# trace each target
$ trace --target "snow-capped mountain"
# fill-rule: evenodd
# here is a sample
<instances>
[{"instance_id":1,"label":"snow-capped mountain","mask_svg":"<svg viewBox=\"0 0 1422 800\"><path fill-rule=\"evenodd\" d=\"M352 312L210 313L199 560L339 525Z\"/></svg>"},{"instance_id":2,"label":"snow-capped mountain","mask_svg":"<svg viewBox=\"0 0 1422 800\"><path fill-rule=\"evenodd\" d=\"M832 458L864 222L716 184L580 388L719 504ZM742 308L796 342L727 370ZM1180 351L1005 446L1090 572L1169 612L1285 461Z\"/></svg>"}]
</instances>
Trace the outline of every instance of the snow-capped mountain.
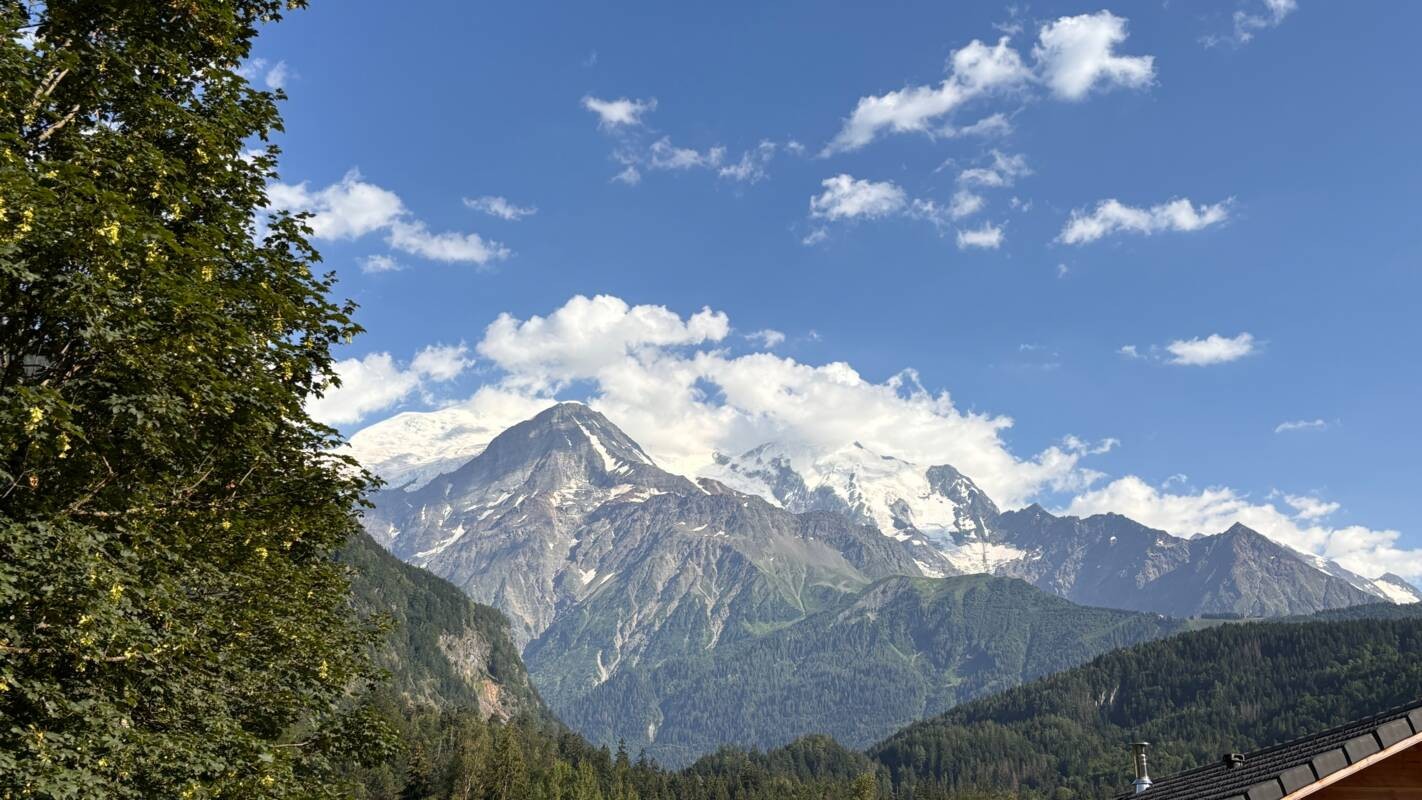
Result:
<instances>
[{"instance_id":1,"label":"snow-capped mountain","mask_svg":"<svg viewBox=\"0 0 1422 800\"><path fill-rule=\"evenodd\" d=\"M1080 602L1177 614L1230 613L1267 616L1310 612L1330 607L1383 600L1404 603L1422 601L1422 591L1394 575L1370 580L1324 558L1294 551L1241 526L1223 534L1186 539L1142 526L1123 517L1103 515L1084 520L1054 517L1038 507L1005 515L972 480L947 464L927 467L873 452L860 444L827 452L770 442L734 457L717 454L710 475L740 490L767 498L794 512L821 510L845 514L897 539L928 538L960 572L1019 576L1043 589ZM1226 573L1204 574L1200 565L1226 558ZM1213 549L1226 538L1229 542L1223 551Z\"/></svg>"},{"instance_id":2,"label":"snow-capped mountain","mask_svg":"<svg viewBox=\"0 0 1422 800\"><path fill-rule=\"evenodd\" d=\"M888 538L839 514L795 514L711 480L694 481L660 470L642 448L601 415L580 404L564 402L498 435L474 459L417 487L379 491L363 522L372 536L403 559L426 568L508 614L543 694L553 703L599 684L638 659L702 648L801 618L830 598L890 575L938 576L954 569L926 540Z\"/></svg>"},{"instance_id":3,"label":"snow-capped mountain","mask_svg":"<svg viewBox=\"0 0 1422 800\"><path fill-rule=\"evenodd\" d=\"M840 513L877 528L886 535L904 541L928 539L963 573L991 572L1001 564L1025 555L993 535L992 523L1000 512L991 499L969 478L947 464L925 468L891 456L878 454L859 443L827 452L769 442L735 457L717 453L708 475L736 489L766 498L792 512L825 511Z\"/></svg>"},{"instance_id":4,"label":"snow-capped mountain","mask_svg":"<svg viewBox=\"0 0 1422 800\"><path fill-rule=\"evenodd\" d=\"M376 540L404 560L426 568L505 613L540 693L566 719L580 720L604 742L635 733L639 743L683 756L665 716L689 695L671 690L672 678L695 666L716 671L737 652L775 653L774 635L851 602L884 579L906 576L922 581L915 596L936 596L944 577L977 572L1018 579L1074 603L1184 616L1217 613L1263 616L1293 615L1378 601L1414 602L1418 591L1393 575L1371 581L1324 560L1304 556L1240 525L1211 536L1180 538L1111 513L1083 518L1054 516L1038 506L1003 513L969 478L947 465L919 467L857 445L826 453L770 444L716 462L712 477L693 479L662 470L648 453L607 418L581 404L562 402L481 442L485 428L452 414L430 419L405 414L359 440L365 452L384 455L382 471L394 487L376 493L363 525ZM893 637L883 648L893 662L918 663L952 642L919 649ZM866 647L882 635L870 614L861 633ZM439 441L440 448L417 448L419 436ZM627 730L597 727L615 716ZM982 645L991 651L995 634L984 628ZM792 726L773 735L807 732Z\"/></svg>"}]
</instances>

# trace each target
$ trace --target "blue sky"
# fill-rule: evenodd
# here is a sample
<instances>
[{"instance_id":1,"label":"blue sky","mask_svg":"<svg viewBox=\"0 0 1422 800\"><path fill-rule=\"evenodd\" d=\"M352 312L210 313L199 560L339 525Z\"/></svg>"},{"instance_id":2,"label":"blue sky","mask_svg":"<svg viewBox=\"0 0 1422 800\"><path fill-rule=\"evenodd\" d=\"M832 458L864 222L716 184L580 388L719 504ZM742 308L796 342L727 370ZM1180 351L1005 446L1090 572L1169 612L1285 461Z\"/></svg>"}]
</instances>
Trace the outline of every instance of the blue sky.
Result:
<instances>
[{"instance_id":1,"label":"blue sky","mask_svg":"<svg viewBox=\"0 0 1422 800\"><path fill-rule=\"evenodd\" d=\"M1012 418L993 435L1022 463L1076 436L1071 478L1001 480L1053 508L1116 509L1177 530L1276 511L1296 528L1276 537L1371 568L1393 561L1410 576L1422 575L1422 533L1415 521L1422 399L1418 193L1418 74L1411 33L1422 23L1422 5L1246 1L1123 4L727 3L712 8L657 4L391 4L323 1L264 32L252 74L285 86L281 200L324 213L318 245L369 332L341 355L394 376L350 387L332 419L349 433L398 411L437 408L495 384L533 396L596 397L609 390L602 368L537 363L490 345L484 329L503 313L516 323L554 314L578 294L664 308L684 324L670 351L767 352L812 369L843 361L874 386L911 367L928 393L949 392L953 414ZM883 117L911 130L849 124L861 100L915 89L947 113L916 115L900 105ZM704 307L727 319L721 335L686 338L684 326ZM445 362L415 370L423 347L468 347ZM695 385L713 407L735 391L701 377ZM783 341L746 338L763 329L783 333ZM616 180L631 165L639 181Z\"/></svg>"}]
</instances>

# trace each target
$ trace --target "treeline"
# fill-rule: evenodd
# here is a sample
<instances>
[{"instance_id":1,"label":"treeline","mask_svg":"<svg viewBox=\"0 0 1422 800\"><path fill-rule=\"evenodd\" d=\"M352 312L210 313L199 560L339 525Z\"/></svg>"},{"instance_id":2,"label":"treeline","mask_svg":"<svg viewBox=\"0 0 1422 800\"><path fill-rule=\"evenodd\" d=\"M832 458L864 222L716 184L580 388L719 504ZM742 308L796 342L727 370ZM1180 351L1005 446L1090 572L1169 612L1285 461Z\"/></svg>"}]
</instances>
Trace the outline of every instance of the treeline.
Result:
<instances>
[{"instance_id":1,"label":"treeline","mask_svg":"<svg viewBox=\"0 0 1422 800\"><path fill-rule=\"evenodd\" d=\"M1212 761L1223 752L1252 750L1422 698L1422 610L1410 609L1398 618L1296 623L1247 623L1219 626L1112 652L1083 666L959 707L937 718L912 725L862 754L826 736L809 736L768 752L724 748L681 771L667 770L641 754L595 746L556 723L531 717L504 723L467 712L422 710L391 703L384 710L396 720L405 753L375 768L353 772L361 800L427 800L505 798L604 800L667 798L731 800L769 798L933 800L1018 797L1064 799L1110 796L1126 788L1130 770L1127 742L1142 738L1154 742L1153 771L1164 775Z\"/></svg>"},{"instance_id":2,"label":"treeline","mask_svg":"<svg viewBox=\"0 0 1422 800\"><path fill-rule=\"evenodd\" d=\"M1226 625L1109 653L1084 666L959 707L935 719L915 724L869 750L869 756L886 769L901 798L921 797L919 788L962 790L982 787L1015 791L1025 797L1104 797L1124 789L1130 772L1127 743L1133 740L1152 741L1155 772L1168 774L1213 761L1223 752L1247 751L1317 731L1405 703L1422 701L1422 622L1415 609L1402 618L1298 623L1253 623Z\"/></svg>"},{"instance_id":3,"label":"treeline","mask_svg":"<svg viewBox=\"0 0 1422 800\"><path fill-rule=\"evenodd\" d=\"M642 666L628 667L577 699L551 697L557 716L598 743L625 741L643 746L662 763L683 766L728 740L763 748L777 746L806 731L825 733L850 746L865 747L912 722L962 703L1082 663L1108 650L1172 634L1188 623L1151 614L1079 606L1015 579L976 575L938 579L891 578L877 583L862 594L780 630Z\"/></svg>"}]
</instances>

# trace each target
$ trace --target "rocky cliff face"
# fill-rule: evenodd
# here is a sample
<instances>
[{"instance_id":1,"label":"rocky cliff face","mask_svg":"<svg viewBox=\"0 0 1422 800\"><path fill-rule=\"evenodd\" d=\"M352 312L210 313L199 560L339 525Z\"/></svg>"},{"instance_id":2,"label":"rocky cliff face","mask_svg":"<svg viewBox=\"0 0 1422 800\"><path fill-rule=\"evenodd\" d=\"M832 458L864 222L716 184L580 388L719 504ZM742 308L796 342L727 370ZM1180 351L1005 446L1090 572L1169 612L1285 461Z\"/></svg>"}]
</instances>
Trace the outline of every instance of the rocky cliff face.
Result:
<instances>
[{"instance_id":1,"label":"rocky cliff face","mask_svg":"<svg viewBox=\"0 0 1422 800\"><path fill-rule=\"evenodd\" d=\"M484 716L504 719L526 713L538 715L547 713L527 674L512 638L506 618L498 610L473 602L457 587L419 568L401 562L365 535L356 536L339 557L351 567L353 601L362 613L387 615L395 626L375 650L376 662L391 673L392 689L409 701L441 707L478 708Z\"/></svg>"}]
</instances>

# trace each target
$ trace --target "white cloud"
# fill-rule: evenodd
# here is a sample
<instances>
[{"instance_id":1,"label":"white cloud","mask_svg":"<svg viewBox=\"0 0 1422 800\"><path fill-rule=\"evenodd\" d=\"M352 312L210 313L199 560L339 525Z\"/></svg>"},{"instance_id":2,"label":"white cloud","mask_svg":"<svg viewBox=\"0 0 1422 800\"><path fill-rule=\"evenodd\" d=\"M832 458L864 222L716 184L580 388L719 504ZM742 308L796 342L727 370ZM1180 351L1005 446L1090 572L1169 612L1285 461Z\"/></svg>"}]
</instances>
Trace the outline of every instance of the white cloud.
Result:
<instances>
[{"instance_id":1,"label":"white cloud","mask_svg":"<svg viewBox=\"0 0 1422 800\"><path fill-rule=\"evenodd\" d=\"M782 332L769 328L745 334L746 339L759 344L766 349L773 349L784 342L787 336Z\"/></svg>"},{"instance_id":2,"label":"white cloud","mask_svg":"<svg viewBox=\"0 0 1422 800\"><path fill-rule=\"evenodd\" d=\"M243 64L235 71L250 82L261 81L268 90L277 90L282 89L293 75L285 61L279 61L274 64L263 58L254 58Z\"/></svg>"},{"instance_id":3,"label":"white cloud","mask_svg":"<svg viewBox=\"0 0 1422 800\"><path fill-rule=\"evenodd\" d=\"M975 248L984 249L996 249L1000 247L1004 237L1002 225L994 225L990 223L984 223L981 227L974 229L960 229L956 235L956 241L959 249Z\"/></svg>"},{"instance_id":4,"label":"white cloud","mask_svg":"<svg viewBox=\"0 0 1422 800\"><path fill-rule=\"evenodd\" d=\"M533 206L519 206L500 196L483 196L478 198L467 198L463 200L465 207L508 221L517 221L537 213L537 208Z\"/></svg>"},{"instance_id":5,"label":"white cloud","mask_svg":"<svg viewBox=\"0 0 1422 800\"><path fill-rule=\"evenodd\" d=\"M967 190L960 190L954 194L948 211L951 218L956 220L970 216L981 210L985 205L984 198Z\"/></svg>"},{"instance_id":6,"label":"white cloud","mask_svg":"<svg viewBox=\"0 0 1422 800\"><path fill-rule=\"evenodd\" d=\"M647 165L654 169L679 170L696 167L713 168L721 164L725 154L724 148L713 147L704 152L693 149L674 146L669 137L662 137L649 147Z\"/></svg>"},{"instance_id":7,"label":"white cloud","mask_svg":"<svg viewBox=\"0 0 1422 800\"><path fill-rule=\"evenodd\" d=\"M290 71L285 61L279 61L267 71L264 77L264 82L268 89L275 90L282 89L291 76Z\"/></svg>"},{"instance_id":8,"label":"white cloud","mask_svg":"<svg viewBox=\"0 0 1422 800\"><path fill-rule=\"evenodd\" d=\"M1263 0L1252 7L1258 10L1236 10L1233 16L1233 34L1229 36L1206 36L1203 42L1208 46L1213 46L1226 41L1236 45L1242 45L1251 41L1257 31L1277 27L1289 15L1298 9L1296 0Z\"/></svg>"},{"instance_id":9,"label":"white cloud","mask_svg":"<svg viewBox=\"0 0 1422 800\"><path fill-rule=\"evenodd\" d=\"M1005 114L998 112L992 114L964 127L945 126L938 131L941 135L952 137L976 136L986 138L1005 136L1013 131L1012 123Z\"/></svg>"},{"instance_id":10,"label":"white cloud","mask_svg":"<svg viewBox=\"0 0 1422 800\"><path fill-rule=\"evenodd\" d=\"M646 171L684 171L698 169L714 171L719 178L753 184L767 178L769 165L779 146L771 140L762 140L744 152L735 163L727 163L727 149L720 145L698 149L675 144L670 136L661 134L645 125L644 116L656 108L656 100L642 101L622 99L609 102L586 96L583 100L584 107L598 114L600 127L618 143L611 158L623 167L611 180L631 186L638 185ZM798 142L790 141L786 145L787 152L798 153L804 149Z\"/></svg>"},{"instance_id":11,"label":"white cloud","mask_svg":"<svg viewBox=\"0 0 1422 800\"><path fill-rule=\"evenodd\" d=\"M1030 175L1032 171L1021 154L1006 155L997 150L991 150L992 162L991 166L966 169L959 174L958 179L959 184L995 188L1012 186L1017 178Z\"/></svg>"},{"instance_id":12,"label":"white cloud","mask_svg":"<svg viewBox=\"0 0 1422 800\"><path fill-rule=\"evenodd\" d=\"M1081 516L1112 512L1126 515L1144 524L1181 536L1220 532L1237 522L1297 550L1335 560L1347 569L1372 577L1391 571L1409 577L1422 576L1422 551L1397 548L1398 531L1374 530L1361 526L1330 527L1317 521L1337 510L1336 504L1303 500L1291 516L1269 502L1257 503L1227 487L1211 487L1196 494L1174 493L1151 486L1137 476L1126 476L1094 490L1084 492L1072 500L1064 513Z\"/></svg>"},{"instance_id":13,"label":"white cloud","mask_svg":"<svg viewBox=\"0 0 1422 800\"><path fill-rule=\"evenodd\" d=\"M948 114L968 101L987 93L1010 89L1030 81L1031 73L1015 50L1008 46L1008 37L1002 37L994 47L975 40L951 55L948 76L938 87L913 86L879 95L862 97L839 133L825 149L826 154L856 149L868 144L882 132L928 132L932 122Z\"/></svg>"},{"instance_id":14,"label":"white cloud","mask_svg":"<svg viewBox=\"0 0 1422 800\"><path fill-rule=\"evenodd\" d=\"M746 183L756 183L767 177L767 167L778 148L774 142L763 140L753 149L746 151L738 162L722 166L718 171L719 177Z\"/></svg>"},{"instance_id":15,"label":"white cloud","mask_svg":"<svg viewBox=\"0 0 1422 800\"><path fill-rule=\"evenodd\" d=\"M1102 201L1092 211L1074 210L1057 239L1066 244L1082 244L1096 241L1106 236L1125 232L1149 235L1166 231L1190 232L1221 223L1228 219L1232 198L1212 205L1193 206L1188 199L1180 198L1148 208L1126 206L1114 198Z\"/></svg>"},{"instance_id":16,"label":"white cloud","mask_svg":"<svg viewBox=\"0 0 1422 800\"><path fill-rule=\"evenodd\" d=\"M618 182L631 186L640 183L641 177L640 171L633 165L628 164L622 171L613 176L612 180Z\"/></svg>"},{"instance_id":17,"label":"white cloud","mask_svg":"<svg viewBox=\"0 0 1422 800\"><path fill-rule=\"evenodd\" d=\"M1138 359L1143 357L1135 345L1124 345L1118 351L1118 353L1123 356L1130 359Z\"/></svg>"},{"instance_id":18,"label":"white cloud","mask_svg":"<svg viewBox=\"0 0 1422 800\"><path fill-rule=\"evenodd\" d=\"M499 243L487 240L475 233L430 232L424 223L417 220L410 222L397 222L391 226L388 241L391 246L404 252L441 262L461 262L482 265L492 261L506 259L512 252Z\"/></svg>"},{"instance_id":19,"label":"white cloud","mask_svg":"<svg viewBox=\"0 0 1422 800\"><path fill-rule=\"evenodd\" d=\"M1075 492L1065 512L1081 515L1114 511L1179 535L1219 532L1238 521L1296 549L1334 559L1361 574L1376 575L1387 570L1422 577L1422 551L1398 549L1396 531L1322 525L1320 521L1340 509L1320 498L1284 497L1286 511L1220 486L1192 494L1177 476L1158 489L1131 475L1092 490L1100 474L1081 465L1082 460L1113 448L1115 440L1090 443L1068 436L1029 459L1013 455L1002 438L1013 423L1009 417L959 409L947 392L929 392L910 368L881 382L866 379L845 362L808 364L763 351L732 357L722 345L732 328L726 314L707 309L685 316L658 305L631 305L615 297L576 297L546 316L519 319L505 313L488 326L477 350L490 369L488 382L464 402L430 415L431 422L456 414L459 427L497 431L536 412L567 392L586 399L643 445L664 468L692 476L709 467L713 451L737 453L771 440L814 449L839 448L858 440L871 450L925 464L954 464L1006 507L1017 507L1046 491ZM388 407L419 390L408 386L411 372L429 382L457 374L469 365L463 351L457 348L398 367L384 353L342 363L342 374L360 375L369 394L362 402L324 410L323 419L360 417L359 408ZM398 452L399 441L381 446Z\"/></svg>"},{"instance_id":20,"label":"white cloud","mask_svg":"<svg viewBox=\"0 0 1422 800\"><path fill-rule=\"evenodd\" d=\"M947 393L926 391L910 369L881 382L867 380L844 362L810 365L762 351L733 357L720 345L732 330L726 314L705 309L685 317L658 305L633 306L615 297L575 297L547 316L519 319L503 314L489 326L476 351L493 370L490 381L457 410L471 409L498 399L499 408L532 409L572 390L625 429L666 468L690 475L710 466L713 452L741 452L771 439L800 443L812 448L845 446L857 440L876 451L928 464L951 463L973 476L993 497L1011 507L1045 488L1073 490L1086 487L1096 475L1077 464L1101 447L1068 438L1028 459L1014 457L1001 438L1013 421L1006 417L958 410Z\"/></svg>"},{"instance_id":21,"label":"white cloud","mask_svg":"<svg viewBox=\"0 0 1422 800\"><path fill-rule=\"evenodd\" d=\"M973 100L1018 90L1033 84L1043 84L1059 100L1081 100L1093 90L1115 87L1143 88L1153 84L1155 72L1152 56L1119 55L1114 50L1127 38L1126 20L1105 11L1061 18L1041 27L1032 53L1034 63L1030 68L1004 36L993 47L975 39L950 56L946 78L938 85L909 86L882 94L862 97L822 155L862 148L884 133L924 133L953 136L969 133L998 134L1009 127L1002 114L994 114L964 129L937 122Z\"/></svg>"},{"instance_id":22,"label":"white cloud","mask_svg":"<svg viewBox=\"0 0 1422 800\"><path fill-rule=\"evenodd\" d=\"M1279 424L1274 428L1274 433L1279 434L1289 432L1315 430L1326 430L1327 424L1323 419L1315 419L1313 420L1300 420L1286 421Z\"/></svg>"},{"instance_id":23,"label":"white cloud","mask_svg":"<svg viewBox=\"0 0 1422 800\"><path fill-rule=\"evenodd\" d=\"M310 190L306 181L296 185L272 183L267 188L269 207L294 211L309 211L313 215L306 221L316 238L331 240L354 239L387 227L407 213L399 196L390 191L363 180L358 170L352 169L338 182L319 190Z\"/></svg>"},{"instance_id":24,"label":"white cloud","mask_svg":"<svg viewBox=\"0 0 1422 800\"><path fill-rule=\"evenodd\" d=\"M1302 519L1312 520L1329 516L1341 508L1341 504L1337 502L1328 502L1316 497L1304 495L1292 495L1286 494L1282 496L1286 503L1295 510L1295 516Z\"/></svg>"},{"instance_id":25,"label":"white cloud","mask_svg":"<svg viewBox=\"0 0 1422 800\"><path fill-rule=\"evenodd\" d=\"M908 199L903 189L889 181L872 181L865 179L856 179L846 173L822 180L823 193L810 199L810 217L832 220L843 220L861 218L879 218L898 213L906 207Z\"/></svg>"},{"instance_id":26,"label":"white cloud","mask_svg":"<svg viewBox=\"0 0 1422 800\"><path fill-rule=\"evenodd\" d=\"M475 233L430 232L425 223L413 217L395 193L363 180L358 170L352 169L338 182L319 190L311 190L306 182L294 185L277 183L267 185L269 208L312 212L307 222L315 238L330 240L355 239L377 231L386 231L388 244L396 250L438 261L482 264L510 257L511 251L499 243L487 240Z\"/></svg>"},{"instance_id":27,"label":"white cloud","mask_svg":"<svg viewBox=\"0 0 1422 800\"><path fill-rule=\"evenodd\" d=\"M1205 366L1230 362L1247 356L1255 352L1255 341L1253 336L1246 332L1234 337L1224 337L1214 333L1207 337L1172 341L1164 347L1171 355L1169 363L1177 365L1196 366Z\"/></svg>"},{"instance_id":28,"label":"white cloud","mask_svg":"<svg viewBox=\"0 0 1422 800\"><path fill-rule=\"evenodd\" d=\"M953 220L962 219L980 210L985 204L984 198L963 189L956 193L950 205L946 208L929 199L910 198L902 188L890 181L872 181L841 174L822 181L823 193L810 198L810 218L833 222L843 222L901 216L930 222L941 231ZM960 229L955 233L958 249L975 248L997 249L1003 241L1003 226L986 223L975 229ZM804 245L817 244L828 237L827 229L820 225L801 240Z\"/></svg>"},{"instance_id":29,"label":"white cloud","mask_svg":"<svg viewBox=\"0 0 1422 800\"><path fill-rule=\"evenodd\" d=\"M370 274L403 270L404 266L388 255L380 254L375 254L360 260L362 272Z\"/></svg>"},{"instance_id":30,"label":"white cloud","mask_svg":"<svg viewBox=\"0 0 1422 800\"><path fill-rule=\"evenodd\" d=\"M586 95L582 100L583 107L598 116L600 128L615 128L625 126L633 126L641 124L643 115L655 109L657 104L656 99L640 100L621 98L614 100L604 100Z\"/></svg>"},{"instance_id":31,"label":"white cloud","mask_svg":"<svg viewBox=\"0 0 1422 800\"><path fill-rule=\"evenodd\" d=\"M356 423L373 413L386 410L404 401L417 392L424 392L431 383L451 381L475 362L467 358L468 350L464 344L431 346L421 349L407 366L400 366L388 352L371 353L359 359L353 358L341 360L335 366L341 386L328 388L322 397L311 399L307 404L307 412L317 421L333 425Z\"/></svg>"},{"instance_id":32,"label":"white cloud","mask_svg":"<svg viewBox=\"0 0 1422 800\"><path fill-rule=\"evenodd\" d=\"M1096 87L1110 88L1114 86L1137 88L1148 86L1154 81L1153 56L1123 56L1115 54L1115 48L1126 39L1126 20L1103 10L1097 13L1061 18L1040 28L1039 42L1033 51L1042 79L1058 99L1081 100Z\"/></svg>"}]
</instances>

